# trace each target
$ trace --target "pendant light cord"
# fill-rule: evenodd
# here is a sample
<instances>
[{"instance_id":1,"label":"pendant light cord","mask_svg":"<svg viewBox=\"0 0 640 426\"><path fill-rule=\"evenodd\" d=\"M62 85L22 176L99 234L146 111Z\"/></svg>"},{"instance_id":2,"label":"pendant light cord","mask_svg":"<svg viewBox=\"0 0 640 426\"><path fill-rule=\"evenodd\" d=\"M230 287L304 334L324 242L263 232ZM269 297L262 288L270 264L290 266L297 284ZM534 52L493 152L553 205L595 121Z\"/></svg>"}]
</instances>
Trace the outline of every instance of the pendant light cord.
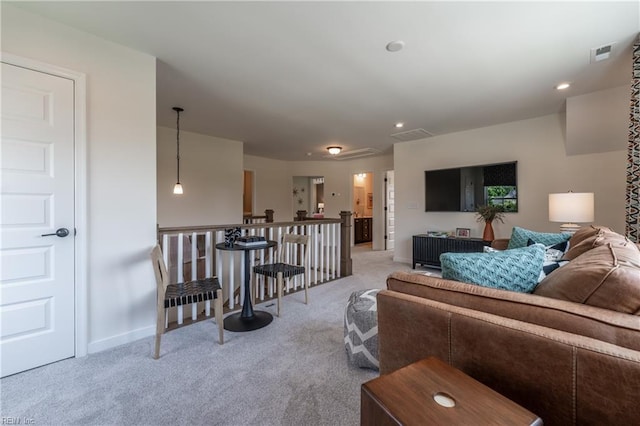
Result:
<instances>
[{"instance_id":1,"label":"pendant light cord","mask_svg":"<svg viewBox=\"0 0 640 426\"><path fill-rule=\"evenodd\" d=\"M180 130L179 126L180 116L180 111L177 111L177 163L177 180L178 184L180 181L180 177L179 179L180 173L180 140L179 136Z\"/></svg>"},{"instance_id":2,"label":"pendant light cord","mask_svg":"<svg viewBox=\"0 0 640 426\"><path fill-rule=\"evenodd\" d=\"M176 111L177 115L177 125L176 123L177 135L176 137L177 141L177 183L180 183L180 177L179 179L180 173L180 129L179 125L180 121L180 112L184 110L182 108L174 107L173 109Z\"/></svg>"}]
</instances>

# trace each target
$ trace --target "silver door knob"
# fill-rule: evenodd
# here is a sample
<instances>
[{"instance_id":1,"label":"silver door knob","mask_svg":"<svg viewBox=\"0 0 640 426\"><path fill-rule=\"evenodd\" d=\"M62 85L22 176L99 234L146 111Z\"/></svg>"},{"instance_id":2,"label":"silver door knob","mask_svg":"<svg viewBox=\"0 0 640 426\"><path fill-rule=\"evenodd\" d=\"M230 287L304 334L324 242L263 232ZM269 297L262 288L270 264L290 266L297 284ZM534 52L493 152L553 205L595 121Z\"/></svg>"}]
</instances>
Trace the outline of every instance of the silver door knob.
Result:
<instances>
[{"instance_id":1,"label":"silver door knob","mask_svg":"<svg viewBox=\"0 0 640 426\"><path fill-rule=\"evenodd\" d=\"M66 228L58 228L55 233L43 234L40 236L55 236L63 238L69 235L69 230Z\"/></svg>"}]
</instances>

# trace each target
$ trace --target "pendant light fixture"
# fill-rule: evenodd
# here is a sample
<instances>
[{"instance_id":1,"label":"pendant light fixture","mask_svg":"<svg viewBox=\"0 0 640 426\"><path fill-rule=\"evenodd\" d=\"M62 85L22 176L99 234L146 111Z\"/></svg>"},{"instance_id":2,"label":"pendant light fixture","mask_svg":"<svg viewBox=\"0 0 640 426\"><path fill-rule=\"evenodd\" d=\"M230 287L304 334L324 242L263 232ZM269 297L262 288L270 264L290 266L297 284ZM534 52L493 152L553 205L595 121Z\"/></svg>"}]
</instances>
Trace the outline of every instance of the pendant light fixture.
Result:
<instances>
[{"instance_id":1,"label":"pendant light fixture","mask_svg":"<svg viewBox=\"0 0 640 426\"><path fill-rule=\"evenodd\" d=\"M179 107L173 107L173 109L177 114L177 126L176 124L177 132L176 138L177 142L177 181L173 189L173 193L179 195L183 194L183 188L180 182L180 129L179 125L180 117L180 112L184 112L184 109Z\"/></svg>"}]
</instances>

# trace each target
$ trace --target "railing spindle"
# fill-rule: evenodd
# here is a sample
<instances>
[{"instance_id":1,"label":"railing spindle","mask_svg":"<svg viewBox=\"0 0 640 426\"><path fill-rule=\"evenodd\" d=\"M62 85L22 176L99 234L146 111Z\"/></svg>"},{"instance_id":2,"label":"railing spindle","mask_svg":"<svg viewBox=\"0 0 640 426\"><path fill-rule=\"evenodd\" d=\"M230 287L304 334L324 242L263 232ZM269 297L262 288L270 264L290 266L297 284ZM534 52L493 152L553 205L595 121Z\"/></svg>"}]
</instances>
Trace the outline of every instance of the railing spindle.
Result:
<instances>
[{"instance_id":1,"label":"railing spindle","mask_svg":"<svg viewBox=\"0 0 640 426\"><path fill-rule=\"evenodd\" d=\"M191 280L195 280L198 279L197 272L197 264L199 256L198 257L197 237L197 233L193 232L191 235Z\"/></svg>"},{"instance_id":2,"label":"railing spindle","mask_svg":"<svg viewBox=\"0 0 640 426\"><path fill-rule=\"evenodd\" d=\"M313 284L317 284L318 282L318 238L320 230L321 225L315 224L312 235L313 258L314 260L313 265L314 275Z\"/></svg>"},{"instance_id":3,"label":"railing spindle","mask_svg":"<svg viewBox=\"0 0 640 426\"><path fill-rule=\"evenodd\" d=\"M336 227L333 224L329 225L331 227L332 241L330 248L331 252L331 278L334 279L336 278L336 249L335 251L336 243Z\"/></svg>"},{"instance_id":4,"label":"railing spindle","mask_svg":"<svg viewBox=\"0 0 640 426\"><path fill-rule=\"evenodd\" d=\"M320 227L320 232L318 236L318 245L319 263L318 261L319 274L318 283L322 283L324 280L324 272L325 268L324 261L325 256L324 255L324 237L326 233L326 224L322 224Z\"/></svg>"},{"instance_id":5,"label":"railing spindle","mask_svg":"<svg viewBox=\"0 0 640 426\"><path fill-rule=\"evenodd\" d=\"M341 256L341 242L337 241L336 245L336 249L337 255L336 253L337 261L337 278L341 277L341 260L340 262ZM340 235L340 224L336 224L338 238Z\"/></svg>"},{"instance_id":6,"label":"railing spindle","mask_svg":"<svg viewBox=\"0 0 640 426\"><path fill-rule=\"evenodd\" d=\"M213 248L212 239L212 232L208 230L205 234L205 276L208 277L216 276L217 274L212 271Z\"/></svg>"}]
</instances>

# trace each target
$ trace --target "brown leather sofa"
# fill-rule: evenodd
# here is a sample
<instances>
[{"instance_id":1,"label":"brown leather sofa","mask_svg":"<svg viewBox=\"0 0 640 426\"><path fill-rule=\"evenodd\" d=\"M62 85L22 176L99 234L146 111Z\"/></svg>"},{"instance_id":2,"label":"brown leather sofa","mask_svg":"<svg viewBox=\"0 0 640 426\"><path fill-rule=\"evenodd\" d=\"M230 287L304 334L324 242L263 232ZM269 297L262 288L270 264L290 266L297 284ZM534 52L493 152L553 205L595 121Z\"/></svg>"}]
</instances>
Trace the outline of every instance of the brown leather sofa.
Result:
<instances>
[{"instance_id":1,"label":"brown leather sofa","mask_svg":"<svg viewBox=\"0 0 640 426\"><path fill-rule=\"evenodd\" d=\"M546 425L623 425L640 424L640 286L640 250L623 237L605 228L593 227L575 234L570 243L578 252L565 254L574 258L568 264L553 272L530 294L500 290L413 273L397 272L387 277L387 289L378 294L379 359L382 375L429 356L436 356L513 400L541 417ZM565 268L570 268L558 275L558 289L551 278Z\"/></svg>"}]
</instances>

